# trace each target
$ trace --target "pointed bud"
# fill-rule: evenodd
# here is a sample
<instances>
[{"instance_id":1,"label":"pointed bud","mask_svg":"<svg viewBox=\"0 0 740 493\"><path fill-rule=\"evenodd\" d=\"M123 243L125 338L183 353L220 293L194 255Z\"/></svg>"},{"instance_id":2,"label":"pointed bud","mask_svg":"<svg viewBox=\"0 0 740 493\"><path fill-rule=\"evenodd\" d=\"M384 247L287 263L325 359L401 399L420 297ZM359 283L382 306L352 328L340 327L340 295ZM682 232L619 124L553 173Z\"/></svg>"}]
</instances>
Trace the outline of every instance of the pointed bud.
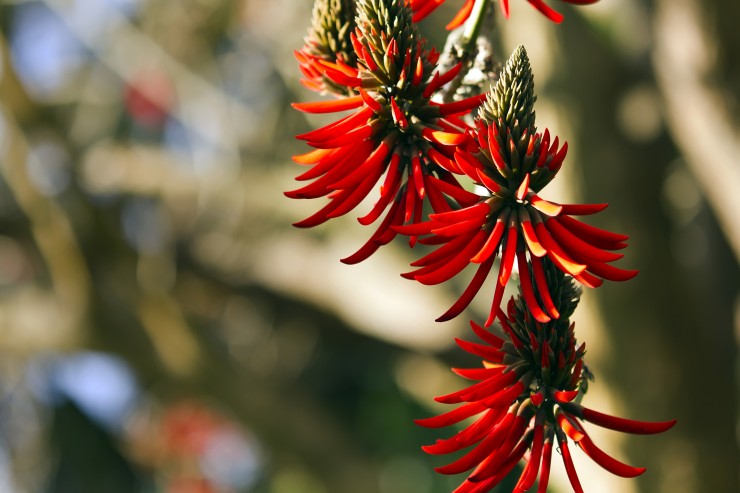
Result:
<instances>
[{"instance_id":1,"label":"pointed bud","mask_svg":"<svg viewBox=\"0 0 740 493\"><path fill-rule=\"evenodd\" d=\"M358 39L368 52L376 51L387 46L385 66L378 64L377 69L373 71L378 78L384 82L395 81L404 70L405 66L416 61L421 53L425 51L423 39L420 35L416 26L412 21L412 11L404 0L357 0L356 4L357 12L357 25L359 29ZM415 66L409 70L419 72ZM421 70L424 75L429 71ZM417 79L423 78L415 74Z\"/></svg>"},{"instance_id":2,"label":"pointed bud","mask_svg":"<svg viewBox=\"0 0 740 493\"><path fill-rule=\"evenodd\" d=\"M488 98L480 110L479 117L488 124L495 123L500 126L499 130L503 133L503 128L513 129L517 121L521 130L529 129L530 133L534 133L535 116L534 105L536 98L534 91L534 80L528 56L524 47L520 45L513 53L507 61L495 85L488 94ZM515 140L519 139L520 133L515 132Z\"/></svg>"},{"instance_id":3,"label":"pointed bud","mask_svg":"<svg viewBox=\"0 0 740 493\"><path fill-rule=\"evenodd\" d=\"M352 93L351 89L328 79L324 74L319 61L323 60L333 63L340 61L352 67L357 67L357 57L352 40L352 34L355 27L355 2L351 0L317 0L314 4L312 15L312 23L307 34L304 47L296 55L306 78L302 81L306 87L320 91L329 91L336 94L345 95Z\"/></svg>"}]
</instances>

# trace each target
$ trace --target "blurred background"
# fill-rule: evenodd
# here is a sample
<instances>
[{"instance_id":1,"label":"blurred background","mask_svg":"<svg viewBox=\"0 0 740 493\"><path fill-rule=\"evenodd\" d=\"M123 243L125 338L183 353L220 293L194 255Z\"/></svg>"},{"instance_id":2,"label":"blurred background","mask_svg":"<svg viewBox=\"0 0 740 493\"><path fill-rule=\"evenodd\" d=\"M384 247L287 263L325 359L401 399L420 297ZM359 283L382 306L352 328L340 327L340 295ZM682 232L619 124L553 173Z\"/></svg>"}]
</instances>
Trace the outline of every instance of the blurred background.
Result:
<instances>
[{"instance_id":1,"label":"blurred background","mask_svg":"<svg viewBox=\"0 0 740 493\"><path fill-rule=\"evenodd\" d=\"M318 98L302 88L292 51L302 45L312 9L311 0L5 0L0 9L0 492L335 493L446 493L462 480L434 474L445 458L427 456L419 449L440 433L415 426L411 421L440 411L431 398L464 385L447 368L480 364L451 345L454 336L471 338L466 319L483 320L487 299L453 322L434 324L464 284L431 288L400 279L415 254L400 240L357 267L337 261L357 249L372 232L349 216L306 232L289 226L321 205L283 198L298 171L289 156L306 151L293 137L328 120L298 114L288 103ZM511 2L512 17L499 32L502 58L522 42L529 50L538 90L538 123L569 141L570 151L561 178L544 192L547 199L611 203L607 210L587 222L632 236L621 266L642 271L634 280L586 292L576 315L577 336L589 346L587 360L596 376L585 405L638 420L680 420L674 429L660 436L636 437L594 429L598 445L624 461L649 468L638 480L616 479L575 451L578 470L587 492L720 493L738 491L738 372L740 221L740 30L740 4L735 0L609 0L577 9L552 0L567 20L555 27L523 1ZM442 28L462 3L452 0L422 24L422 31L441 49L445 36ZM562 464L555 456L553 491L569 491Z\"/></svg>"}]
</instances>

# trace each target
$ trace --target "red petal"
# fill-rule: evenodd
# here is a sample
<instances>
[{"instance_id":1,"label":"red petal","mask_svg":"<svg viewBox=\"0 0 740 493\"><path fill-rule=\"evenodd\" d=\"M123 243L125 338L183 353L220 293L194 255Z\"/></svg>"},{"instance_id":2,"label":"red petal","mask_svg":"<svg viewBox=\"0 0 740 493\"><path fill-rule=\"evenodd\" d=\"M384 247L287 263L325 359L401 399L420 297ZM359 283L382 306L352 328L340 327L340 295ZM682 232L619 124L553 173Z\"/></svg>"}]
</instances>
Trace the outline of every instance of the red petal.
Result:
<instances>
[{"instance_id":1,"label":"red petal","mask_svg":"<svg viewBox=\"0 0 740 493\"><path fill-rule=\"evenodd\" d=\"M490 397L485 399L483 402L487 407L494 408L506 407L512 404L512 402L524 392L526 385L520 380L513 385L496 393ZM511 374L515 372L513 371L508 373Z\"/></svg>"},{"instance_id":2,"label":"red petal","mask_svg":"<svg viewBox=\"0 0 740 493\"><path fill-rule=\"evenodd\" d=\"M437 150L433 148L429 148L426 153L430 160L444 169L449 172L458 174L462 174L462 171L459 167L455 161L449 158Z\"/></svg>"},{"instance_id":3,"label":"red petal","mask_svg":"<svg viewBox=\"0 0 740 493\"><path fill-rule=\"evenodd\" d=\"M497 373L501 373L505 367L497 366L499 367L485 368L487 367L479 368L452 368L453 372L458 375L469 380L480 381L487 379L493 376Z\"/></svg>"},{"instance_id":4,"label":"red petal","mask_svg":"<svg viewBox=\"0 0 740 493\"><path fill-rule=\"evenodd\" d=\"M463 389L441 396L434 397L434 400L441 403L454 404L464 402L478 402L483 397L490 394L496 395L501 391L505 389L518 378L516 372L511 371L504 373L502 372L492 377ZM501 406L489 406L487 400L483 402L488 407L503 407Z\"/></svg>"},{"instance_id":5,"label":"red petal","mask_svg":"<svg viewBox=\"0 0 740 493\"><path fill-rule=\"evenodd\" d=\"M438 428L452 425L477 414L481 413L487 409L484 405L478 402L470 402L462 405L453 410L434 417L419 419L413 421L418 425L429 428Z\"/></svg>"},{"instance_id":6,"label":"red petal","mask_svg":"<svg viewBox=\"0 0 740 493\"><path fill-rule=\"evenodd\" d=\"M517 255L520 283L522 294L529 311L538 322L545 323L549 322L551 319L539 305L533 290L529 270L524 252L519 251Z\"/></svg>"},{"instance_id":7,"label":"red petal","mask_svg":"<svg viewBox=\"0 0 740 493\"><path fill-rule=\"evenodd\" d=\"M355 264L367 259L380 247L390 242L396 235L395 231L388 227L392 224L402 222L403 200L399 200L392 203L387 215L371 238L357 251L353 254L340 260L343 263L351 265Z\"/></svg>"},{"instance_id":8,"label":"red petal","mask_svg":"<svg viewBox=\"0 0 740 493\"><path fill-rule=\"evenodd\" d=\"M435 131L425 127L422 131L422 136L428 141L444 145L455 146L463 144L468 138L466 134L462 133L454 133L439 131Z\"/></svg>"},{"instance_id":9,"label":"red petal","mask_svg":"<svg viewBox=\"0 0 740 493\"><path fill-rule=\"evenodd\" d=\"M490 211L489 205L485 202L478 202L477 204L467 207L444 213L433 213L429 215L430 219L443 223L450 224L471 220L479 220L485 217Z\"/></svg>"},{"instance_id":10,"label":"red petal","mask_svg":"<svg viewBox=\"0 0 740 493\"><path fill-rule=\"evenodd\" d=\"M554 22L558 24L562 22L563 18L562 14L559 13L551 8L545 4L543 0L526 0L549 19Z\"/></svg>"},{"instance_id":11,"label":"red petal","mask_svg":"<svg viewBox=\"0 0 740 493\"><path fill-rule=\"evenodd\" d=\"M502 251L502 258L498 281L500 285L505 286L509 279L514 261L514 257L516 253L518 234L518 230L517 223L515 218L510 218L507 233L506 243Z\"/></svg>"},{"instance_id":12,"label":"red petal","mask_svg":"<svg viewBox=\"0 0 740 493\"><path fill-rule=\"evenodd\" d=\"M605 414L574 404L570 403L562 405L568 412L572 412L571 407L577 410L573 413L585 420L602 427L622 432L634 434L652 434L661 433L669 429L677 423L676 419L664 422L645 422L626 419Z\"/></svg>"},{"instance_id":13,"label":"red petal","mask_svg":"<svg viewBox=\"0 0 740 493\"><path fill-rule=\"evenodd\" d=\"M608 203L602 203L598 204L562 204L562 214L569 215L591 215L600 212L608 207Z\"/></svg>"},{"instance_id":14,"label":"red petal","mask_svg":"<svg viewBox=\"0 0 740 493\"><path fill-rule=\"evenodd\" d=\"M415 279L423 284L438 284L448 280L460 272L470 263L470 259L474 252L479 249L485 239L485 233L482 231L478 231L468 245L446 263L435 270L426 274L413 276Z\"/></svg>"},{"instance_id":15,"label":"red petal","mask_svg":"<svg viewBox=\"0 0 740 493\"><path fill-rule=\"evenodd\" d=\"M632 478L642 474L647 470L644 468L634 467L617 460L604 452L594 444L588 435L584 435L583 439L577 442L578 446L595 462L611 473L624 478Z\"/></svg>"},{"instance_id":16,"label":"red petal","mask_svg":"<svg viewBox=\"0 0 740 493\"><path fill-rule=\"evenodd\" d=\"M543 303L544 307L552 318L559 318L559 313L552 300L547 283L541 261L538 257L531 257L530 260L538 292Z\"/></svg>"},{"instance_id":17,"label":"red petal","mask_svg":"<svg viewBox=\"0 0 740 493\"><path fill-rule=\"evenodd\" d=\"M415 2L411 0L411 6L414 11L414 14L411 20L416 23L422 20L446 0L431 0L425 1ZM418 5L422 6L419 8L415 7Z\"/></svg>"},{"instance_id":18,"label":"red petal","mask_svg":"<svg viewBox=\"0 0 740 493\"><path fill-rule=\"evenodd\" d=\"M422 167L421 159L417 155L412 158L412 177L413 185L418 197L422 202L425 197L426 193L424 186L424 173Z\"/></svg>"},{"instance_id":19,"label":"red petal","mask_svg":"<svg viewBox=\"0 0 740 493\"><path fill-rule=\"evenodd\" d=\"M382 105L368 93L361 88L359 90L361 98L366 106L376 113L380 113L382 110Z\"/></svg>"},{"instance_id":20,"label":"red petal","mask_svg":"<svg viewBox=\"0 0 740 493\"><path fill-rule=\"evenodd\" d=\"M300 111L310 113L328 113L348 110L358 108L363 105L363 100L361 96L354 96L335 100L303 103L292 103L291 106Z\"/></svg>"},{"instance_id":21,"label":"red petal","mask_svg":"<svg viewBox=\"0 0 740 493\"><path fill-rule=\"evenodd\" d=\"M553 239L546 228L544 223L539 222L535 224L535 230L539 239L543 245L548 251L547 255L559 268L565 272L574 276L581 274L586 269L585 265L579 264L572 260L567 255L557 243Z\"/></svg>"},{"instance_id":22,"label":"red petal","mask_svg":"<svg viewBox=\"0 0 740 493\"><path fill-rule=\"evenodd\" d=\"M577 475L571 456L570 452L567 445L567 440L563 439L564 440L559 440L559 444L562 455L563 460L570 483L576 493L583 493L583 490Z\"/></svg>"},{"instance_id":23,"label":"red petal","mask_svg":"<svg viewBox=\"0 0 740 493\"><path fill-rule=\"evenodd\" d=\"M517 190L516 195L517 200L522 201L526 196L529 189L530 175L528 172L519 186Z\"/></svg>"},{"instance_id":24,"label":"red petal","mask_svg":"<svg viewBox=\"0 0 740 493\"><path fill-rule=\"evenodd\" d=\"M552 217L557 216L562 213L562 205L554 204L545 200L541 198L536 194L532 193L528 198L532 206L541 212L547 215Z\"/></svg>"},{"instance_id":25,"label":"red petal","mask_svg":"<svg viewBox=\"0 0 740 493\"><path fill-rule=\"evenodd\" d=\"M390 102L391 104L391 111L393 120L400 128L405 130L408 126L408 122L404 113L400 109L396 102L395 98L391 98Z\"/></svg>"},{"instance_id":26,"label":"red petal","mask_svg":"<svg viewBox=\"0 0 740 493\"><path fill-rule=\"evenodd\" d=\"M363 225L368 225L374 222L387 207L390 203L395 198L400 187L401 175L399 171L400 156L397 154L393 154L386 174L386 178L380 189L380 197L369 213L362 217L358 218L358 222Z\"/></svg>"},{"instance_id":27,"label":"red petal","mask_svg":"<svg viewBox=\"0 0 740 493\"><path fill-rule=\"evenodd\" d=\"M339 134L328 140L309 140L308 143L313 147L325 149L343 147L349 145L355 145L359 142L363 141L374 135L381 123L377 121L370 124L363 125L343 134Z\"/></svg>"},{"instance_id":28,"label":"red petal","mask_svg":"<svg viewBox=\"0 0 740 493\"><path fill-rule=\"evenodd\" d=\"M352 88L356 88L362 86L362 79L356 76L352 76L348 74L341 70L337 70L330 68L326 68L324 71L324 75L329 79L337 84Z\"/></svg>"},{"instance_id":29,"label":"red petal","mask_svg":"<svg viewBox=\"0 0 740 493\"><path fill-rule=\"evenodd\" d=\"M493 334L479 325L472 321L470 321L470 325L474 332L479 338L495 348L501 348L505 341L501 338Z\"/></svg>"},{"instance_id":30,"label":"red petal","mask_svg":"<svg viewBox=\"0 0 740 493\"><path fill-rule=\"evenodd\" d=\"M471 262L480 263L493 258L498 247L510 214L508 209L501 212L497 218L493 229L490 233L486 241L480 250L471 260Z\"/></svg>"},{"instance_id":31,"label":"red petal","mask_svg":"<svg viewBox=\"0 0 740 493\"><path fill-rule=\"evenodd\" d=\"M497 182L487 175L483 169L476 170L477 181L487 188L490 192L495 193L501 190L501 186Z\"/></svg>"},{"instance_id":32,"label":"red petal","mask_svg":"<svg viewBox=\"0 0 740 493\"><path fill-rule=\"evenodd\" d=\"M455 337L455 341L459 347L469 353L480 357L487 361L494 363L498 363L501 362L505 354L497 348L486 345L475 343L461 339Z\"/></svg>"},{"instance_id":33,"label":"red petal","mask_svg":"<svg viewBox=\"0 0 740 493\"><path fill-rule=\"evenodd\" d=\"M516 421L513 413L508 413L499 423L477 446L461 457L453 462L445 466L435 468L436 471L442 474L457 474L468 470L479 464L493 453L504 440ZM505 455L501 461L505 460Z\"/></svg>"},{"instance_id":34,"label":"red petal","mask_svg":"<svg viewBox=\"0 0 740 493\"><path fill-rule=\"evenodd\" d=\"M334 150L328 149L315 149L311 151L304 154L292 156L293 161L299 164L306 165L310 165L318 163L323 158Z\"/></svg>"},{"instance_id":35,"label":"red petal","mask_svg":"<svg viewBox=\"0 0 740 493\"><path fill-rule=\"evenodd\" d=\"M619 249L617 248L607 248L606 246L597 244L597 241L603 242L607 244L618 244L630 239L625 235L619 234L591 226L566 215L562 215L558 218L564 226L565 226L575 234L587 241L604 249Z\"/></svg>"},{"instance_id":36,"label":"red petal","mask_svg":"<svg viewBox=\"0 0 740 493\"><path fill-rule=\"evenodd\" d=\"M548 229L556 240L561 244L572 257L581 261L587 264L591 261L600 262L611 262L622 258L624 254L619 254L601 250L581 239L572 233L558 221L558 218L551 218L545 221Z\"/></svg>"},{"instance_id":37,"label":"red petal","mask_svg":"<svg viewBox=\"0 0 740 493\"><path fill-rule=\"evenodd\" d=\"M395 141L395 137L389 136L375 148L367 158L361 165L338 181L331 185L333 189L341 189L354 186L372 176L378 175L382 174L388 164L387 158Z\"/></svg>"},{"instance_id":38,"label":"red petal","mask_svg":"<svg viewBox=\"0 0 740 493\"><path fill-rule=\"evenodd\" d=\"M455 16L446 26L446 30L452 30L460 26L467 20L471 13L474 5L474 0L466 0L466 2L461 8Z\"/></svg>"},{"instance_id":39,"label":"red petal","mask_svg":"<svg viewBox=\"0 0 740 493\"><path fill-rule=\"evenodd\" d=\"M526 466L522 474L520 481L514 490L516 492L524 492L530 489L534 483L540 466L540 462L542 455L544 443L544 432L542 424L536 424L534 430L534 436L532 442L532 450Z\"/></svg>"},{"instance_id":40,"label":"red petal","mask_svg":"<svg viewBox=\"0 0 740 493\"><path fill-rule=\"evenodd\" d=\"M474 482L486 479L497 472L512 454L517 443L521 439L529 421L529 418L522 415L517 415L503 444L496 450L495 454L490 454L476 469L469 479Z\"/></svg>"},{"instance_id":41,"label":"red petal","mask_svg":"<svg viewBox=\"0 0 740 493\"><path fill-rule=\"evenodd\" d=\"M591 288L595 288L599 287L603 284L603 280L584 271L580 274L574 276L575 279L585 286Z\"/></svg>"},{"instance_id":42,"label":"red petal","mask_svg":"<svg viewBox=\"0 0 740 493\"><path fill-rule=\"evenodd\" d=\"M549 480L550 469L552 453L552 439L549 435L544 444L542 458L540 468L540 475L537 493L546 493Z\"/></svg>"},{"instance_id":43,"label":"red petal","mask_svg":"<svg viewBox=\"0 0 740 493\"><path fill-rule=\"evenodd\" d=\"M519 220L527 246L531 254L536 257L542 257L546 255L547 251L540 243L533 228L530 216L525 207L521 207L518 212Z\"/></svg>"},{"instance_id":44,"label":"red petal","mask_svg":"<svg viewBox=\"0 0 740 493\"><path fill-rule=\"evenodd\" d=\"M570 402L574 400L577 396L579 392L577 389L572 391L555 391L553 394L555 400L561 403Z\"/></svg>"},{"instance_id":45,"label":"red petal","mask_svg":"<svg viewBox=\"0 0 740 493\"><path fill-rule=\"evenodd\" d=\"M437 440L434 444L423 448L426 452L434 454L449 453L458 451L480 441L487 435L501 422L506 413L505 409L488 409L469 426L449 438Z\"/></svg>"},{"instance_id":46,"label":"red petal","mask_svg":"<svg viewBox=\"0 0 740 493\"><path fill-rule=\"evenodd\" d=\"M339 135L346 133L352 130L366 125L369 118L374 114L370 108L363 108L352 114L346 116L336 121L319 128L303 134L296 135L297 139L315 142L319 142L327 140Z\"/></svg>"},{"instance_id":47,"label":"red petal","mask_svg":"<svg viewBox=\"0 0 740 493\"><path fill-rule=\"evenodd\" d=\"M458 148L455 153L455 160L461 170L469 177L474 180L479 180L478 170L482 168L482 164L471 154L465 151L462 151Z\"/></svg>"},{"instance_id":48,"label":"red petal","mask_svg":"<svg viewBox=\"0 0 740 493\"><path fill-rule=\"evenodd\" d=\"M479 95L471 97L455 102L439 105L439 111L441 116L452 116L466 114L475 108L479 107L485 100L487 96L487 92Z\"/></svg>"},{"instance_id":49,"label":"red petal","mask_svg":"<svg viewBox=\"0 0 740 493\"><path fill-rule=\"evenodd\" d=\"M344 215L357 206L367 195L381 177L383 170L382 168L373 171L365 177L366 178L353 188L345 189L348 191L352 191L342 201L338 206L327 215L328 218L335 218Z\"/></svg>"},{"instance_id":50,"label":"red petal","mask_svg":"<svg viewBox=\"0 0 740 493\"><path fill-rule=\"evenodd\" d=\"M447 321L457 316L467 307L478 292L488 275L492 267L495 257L490 257L479 266L473 278L462 294L454 304L443 314L434 321L440 322Z\"/></svg>"},{"instance_id":51,"label":"red petal","mask_svg":"<svg viewBox=\"0 0 740 493\"><path fill-rule=\"evenodd\" d=\"M500 6L502 11L504 15L507 19L510 17L509 4L508 0L500 0Z\"/></svg>"},{"instance_id":52,"label":"red petal","mask_svg":"<svg viewBox=\"0 0 740 493\"><path fill-rule=\"evenodd\" d=\"M557 422L559 427L566 433L568 437L576 443L583 439L586 435L581 429L576 427L568 418L565 413L559 412L557 415Z\"/></svg>"},{"instance_id":53,"label":"red petal","mask_svg":"<svg viewBox=\"0 0 740 493\"><path fill-rule=\"evenodd\" d=\"M620 269L611 265L600 262L588 264L588 270L594 274L605 279L618 282L632 279L640 272L636 270L628 270Z\"/></svg>"},{"instance_id":54,"label":"red petal","mask_svg":"<svg viewBox=\"0 0 740 493\"><path fill-rule=\"evenodd\" d=\"M430 176L430 181L443 193L456 200L459 204L471 205L479 200L481 196L463 189L459 184L455 185L446 181Z\"/></svg>"}]
</instances>

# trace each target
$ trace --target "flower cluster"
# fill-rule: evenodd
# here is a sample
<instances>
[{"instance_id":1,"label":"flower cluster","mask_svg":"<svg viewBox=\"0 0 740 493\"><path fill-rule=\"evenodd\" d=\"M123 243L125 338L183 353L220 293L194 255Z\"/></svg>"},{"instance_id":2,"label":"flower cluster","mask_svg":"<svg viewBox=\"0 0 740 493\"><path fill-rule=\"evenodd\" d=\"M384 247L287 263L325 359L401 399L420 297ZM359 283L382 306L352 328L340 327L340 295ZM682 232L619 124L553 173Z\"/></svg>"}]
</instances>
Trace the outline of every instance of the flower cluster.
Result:
<instances>
[{"instance_id":1,"label":"flower cluster","mask_svg":"<svg viewBox=\"0 0 740 493\"><path fill-rule=\"evenodd\" d=\"M354 254L344 259L347 264L364 260L398 234L392 227L422 221L423 205L428 202L436 213L451 210L448 199L464 204L477 200L477 196L463 190L453 174L457 167L452 159L456 146L467 140L468 125L458 117L481 105L484 95L446 104L435 103L431 98L435 91L454 78L461 69L461 64L444 73L437 71L438 51L428 48L411 19L411 13L402 0L358 0L357 5L356 29L350 36L357 62L356 68L339 60L334 64L322 63L323 77L358 94L329 101L293 104L295 108L308 113L330 113L349 110L354 112L326 126L299 136L316 150L294 157L295 162L312 167L296 180L313 180L308 185L287 193L287 197L309 199L329 196L330 202L307 219L295 224L300 227L312 227L353 210L370 192L384 175L379 198L370 212L358 220L363 225L373 224L385 211L385 217L367 243Z\"/></svg>"},{"instance_id":2,"label":"flower cluster","mask_svg":"<svg viewBox=\"0 0 740 493\"><path fill-rule=\"evenodd\" d=\"M452 102L435 100L444 86L465 76L462 63L445 72L438 67L439 55L419 33L415 24L445 0L317 0L306 45L296 53L306 88L335 96L330 100L292 104L299 111L322 114L343 113L333 122L298 136L313 149L292 159L308 169L296 179L308 183L285 194L292 199L328 199L324 206L295 226L312 227L353 211L378 188L373 207L357 220L364 226L380 222L365 244L341 262L352 264L363 261L399 234L408 236L410 245L422 244L432 247L401 276L427 284L440 284L455 277L472 264L477 267L465 291L437 321L453 319L472 302L498 261L492 304L484 326L470 323L483 344L457 340L462 349L485 360L482 368L454 370L476 384L436 399L441 402L461 405L448 413L417 421L425 427L443 427L478 417L463 430L422 449L434 455L471 449L438 471L447 475L473 470L456 493L481 493L492 490L524 458L525 465L514 491L547 490L553 446L558 447L574 491L582 491L568 448L569 439L597 463L618 476L633 477L645 471L622 463L599 449L587 435L585 423L634 434L660 433L676 422L648 423L613 417L580 405L590 374L584 364L585 344L577 345L571 316L580 298L580 286L599 287L604 280L626 281L638 273L614 266L629 237L589 225L574 217L600 213L607 204L561 204L541 197L542 190L559 174L569 145L536 126L534 80L525 48L516 48L488 93ZM481 16L490 0L467 0L449 28ZM502 309L503 292L511 279L518 280L519 294ZM557 23L563 18L540 0L527 1ZM574 4L589 4L597 0L562 0ZM500 1L508 18L508 0ZM465 182L475 186L474 192L464 189Z\"/></svg>"},{"instance_id":3,"label":"flower cluster","mask_svg":"<svg viewBox=\"0 0 740 493\"><path fill-rule=\"evenodd\" d=\"M584 407L576 402L587 390L588 374L583 362L585 343L578 346L574 335L574 324L568 320L578 302L580 292L573 282L549 260L544 260L546 276L554 304L560 313L560 318L543 323L536 320L529 309L529 303L521 296L509 300L506 314L499 309L496 316L502 328L498 335L471 322L472 329L484 344L456 340L463 350L484 359L482 368L454 369L459 376L478 382L461 390L436 398L439 403L460 404L456 409L435 417L417 420L419 425L436 428L453 425L472 417L477 417L472 423L451 437L422 448L429 454L450 454L472 446L469 451L451 463L435 469L442 474L456 474L473 470L454 493L479 493L488 491L497 485L529 451L523 470L513 491L524 492L532 488L539 474L538 492L546 492L553 446L557 442L571 484L575 492L583 492L571 458L567 438L571 439L590 458L610 472L621 477L632 477L642 474L646 469L627 465L610 456L597 447L586 432L584 421L602 427L632 434L649 434L664 432L675 424L675 420L666 422L644 422L615 417Z\"/></svg>"},{"instance_id":4,"label":"flower cluster","mask_svg":"<svg viewBox=\"0 0 740 493\"><path fill-rule=\"evenodd\" d=\"M538 134L535 123L533 78L526 51L520 46L510 58L480 112L476 128L471 133L476 143L472 148L461 147L456 150L455 161L459 170L487 192L476 203L453 211L432 214L428 221L396 229L404 234L429 235L427 241L440 247L412 264L418 269L403 275L425 284L437 284L452 278L472 262L479 265L472 281L461 297L439 320L447 320L457 315L469 304L484 282L497 256L501 257L496 289L486 326L492 323L516 261L520 273L532 269L536 286L542 297L542 305L536 302L532 283L527 281L528 276L520 276L523 293L535 318L543 323L558 317L544 281L541 259L547 257L563 270L585 285L592 287L600 286L602 279L621 281L632 278L638 272L616 268L608 263L623 257L613 251L626 247L627 236L604 231L574 219L573 215L593 214L605 208L607 204L557 204L541 198L538 194L560 169L567 151L567 143L560 147L557 136L552 141L548 130Z\"/></svg>"}]
</instances>

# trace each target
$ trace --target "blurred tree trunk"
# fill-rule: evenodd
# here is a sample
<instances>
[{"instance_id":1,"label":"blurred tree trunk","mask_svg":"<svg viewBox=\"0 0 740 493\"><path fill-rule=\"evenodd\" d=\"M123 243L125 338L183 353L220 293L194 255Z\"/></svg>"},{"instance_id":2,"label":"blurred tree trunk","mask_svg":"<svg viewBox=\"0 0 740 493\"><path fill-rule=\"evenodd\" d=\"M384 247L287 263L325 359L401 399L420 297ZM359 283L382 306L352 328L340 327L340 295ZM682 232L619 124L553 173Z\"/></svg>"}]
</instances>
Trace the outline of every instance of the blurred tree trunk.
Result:
<instances>
[{"instance_id":1,"label":"blurred tree trunk","mask_svg":"<svg viewBox=\"0 0 740 493\"><path fill-rule=\"evenodd\" d=\"M737 346L733 335L734 313L740 275L736 258L706 196L687 223L677 219L666 199L666 181L672 173L690 174L669 120L657 135L644 139L630 138L618 117L629 91L640 87L658 95L658 101L666 101L665 88L657 85L649 51L634 59L624 57L589 25L572 22L563 33L568 65L559 69L568 77L562 80L561 95L569 100L577 129L575 143L581 164L586 202L609 202L613 226L602 222L600 226L629 234L631 238L622 266L640 269L640 275L628 284L609 283L596 291L612 347L606 378L618 386L625 415L636 419L659 420L678 417L678 425L667 434L647 440L627 440L630 461L647 467L649 472L637 480L642 492L715 492L740 490L737 473L738 455L735 430L737 415L736 385L733 380L737 358ZM718 78L712 81L720 96L737 95L739 39L736 24L729 30L729 19L740 19L736 0L700 2L710 22L703 27L718 46L725 48L718 60ZM704 172L711 173L713 168L707 165Z\"/></svg>"}]
</instances>

